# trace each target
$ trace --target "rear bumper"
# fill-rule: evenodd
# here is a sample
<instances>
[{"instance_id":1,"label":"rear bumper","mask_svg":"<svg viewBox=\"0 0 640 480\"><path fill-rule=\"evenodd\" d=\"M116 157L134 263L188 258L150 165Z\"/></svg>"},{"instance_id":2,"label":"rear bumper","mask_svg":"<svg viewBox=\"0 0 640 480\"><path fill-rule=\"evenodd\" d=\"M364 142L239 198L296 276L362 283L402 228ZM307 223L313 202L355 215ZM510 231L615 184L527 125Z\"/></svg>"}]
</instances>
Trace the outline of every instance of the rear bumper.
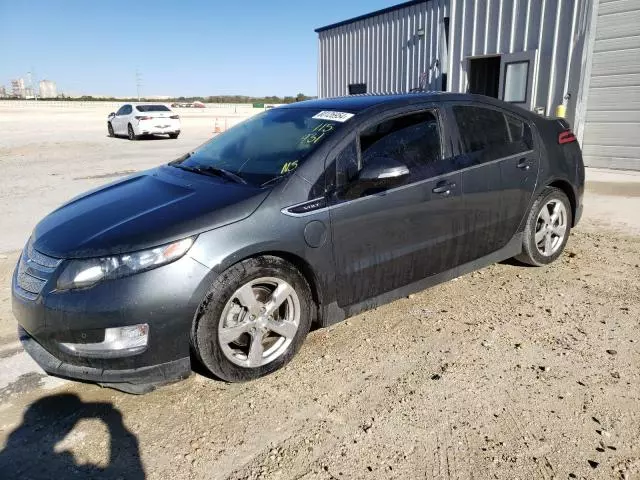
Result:
<instances>
[{"instance_id":1,"label":"rear bumper","mask_svg":"<svg viewBox=\"0 0 640 480\"><path fill-rule=\"evenodd\" d=\"M142 121L138 123L135 127L137 131L136 133L140 135L151 134L171 134L180 133L181 129L181 124L177 121L164 121L161 119L157 121Z\"/></svg>"},{"instance_id":2,"label":"rear bumper","mask_svg":"<svg viewBox=\"0 0 640 480\"><path fill-rule=\"evenodd\" d=\"M101 385L118 389L130 393L138 394L147 392L159 385L186 378L190 375L191 371L190 357L185 357L177 360L155 365L123 370L108 370L86 366L75 365L61 361L50 353L21 327L19 327L18 334L24 349L48 374L63 378L97 383Z\"/></svg>"},{"instance_id":3,"label":"rear bumper","mask_svg":"<svg viewBox=\"0 0 640 480\"><path fill-rule=\"evenodd\" d=\"M575 216L573 220L573 225L574 227L578 224L581 219L583 212L583 206L582 202L576 206Z\"/></svg>"},{"instance_id":4,"label":"rear bumper","mask_svg":"<svg viewBox=\"0 0 640 480\"><path fill-rule=\"evenodd\" d=\"M139 128L139 134L143 135L162 134L178 134L180 133L180 129L166 129L146 128Z\"/></svg>"}]
</instances>

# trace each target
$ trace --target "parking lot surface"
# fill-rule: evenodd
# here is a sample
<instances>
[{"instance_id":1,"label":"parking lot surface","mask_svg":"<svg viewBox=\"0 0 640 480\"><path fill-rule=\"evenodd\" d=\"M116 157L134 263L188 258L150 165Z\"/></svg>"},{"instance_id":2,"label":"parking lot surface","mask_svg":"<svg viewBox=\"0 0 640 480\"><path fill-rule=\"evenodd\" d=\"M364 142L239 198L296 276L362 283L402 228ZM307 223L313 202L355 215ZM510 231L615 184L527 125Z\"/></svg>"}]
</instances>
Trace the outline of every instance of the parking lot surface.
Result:
<instances>
[{"instance_id":1,"label":"parking lot surface","mask_svg":"<svg viewBox=\"0 0 640 480\"><path fill-rule=\"evenodd\" d=\"M0 470L16 478L86 477L176 479L223 478L333 479L350 478L502 478L640 478L640 219L640 175L589 170L584 220L571 236L564 256L545 268L526 268L507 261L357 316L333 327L312 332L294 362L276 374L250 383L229 385L199 374L141 397L83 384L47 379L15 344L15 321L11 318L8 280L22 245L39 218L73 195L121 176L171 160L211 137L213 126L211 113L184 114L181 138L133 142L106 137L105 112L96 110L75 112L39 112L35 121L19 112L0 112L0 166L3 172L0 200L0 413Z\"/></svg>"}]
</instances>

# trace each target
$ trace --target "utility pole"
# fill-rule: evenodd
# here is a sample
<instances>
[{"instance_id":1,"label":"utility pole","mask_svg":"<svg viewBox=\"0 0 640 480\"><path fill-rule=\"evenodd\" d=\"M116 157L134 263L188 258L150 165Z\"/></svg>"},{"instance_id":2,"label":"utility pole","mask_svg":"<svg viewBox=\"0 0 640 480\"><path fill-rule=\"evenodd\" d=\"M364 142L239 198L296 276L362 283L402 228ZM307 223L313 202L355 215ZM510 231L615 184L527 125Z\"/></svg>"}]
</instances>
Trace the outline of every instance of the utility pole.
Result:
<instances>
[{"instance_id":1,"label":"utility pole","mask_svg":"<svg viewBox=\"0 0 640 480\"><path fill-rule=\"evenodd\" d=\"M135 76L136 80L136 84L138 101L142 100L141 99L140 94L140 89L142 85L142 77L138 69L136 69Z\"/></svg>"}]
</instances>

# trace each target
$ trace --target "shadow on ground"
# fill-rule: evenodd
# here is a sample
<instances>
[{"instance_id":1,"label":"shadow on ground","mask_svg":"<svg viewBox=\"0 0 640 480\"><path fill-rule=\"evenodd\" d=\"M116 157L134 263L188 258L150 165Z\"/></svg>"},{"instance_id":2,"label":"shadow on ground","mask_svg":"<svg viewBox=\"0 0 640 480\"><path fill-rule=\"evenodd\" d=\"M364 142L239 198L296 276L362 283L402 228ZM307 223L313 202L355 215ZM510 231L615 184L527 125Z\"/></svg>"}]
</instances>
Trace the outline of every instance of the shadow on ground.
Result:
<instances>
[{"instance_id":1,"label":"shadow on ground","mask_svg":"<svg viewBox=\"0 0 640 480\"><path fill-rule=\"evenodd\" d=\"M25 412L22 424L10 434L6 446L0 453L0 476L5 479L97 478L116 479L144 479L145 475L140 458L137 437L124 426L121 412L110 403L95 402L85 403L75 394L64 393L41 398L30 406ZM102 421L108 429L110 437L110 458L107 466L77 463L73 453L67 450L55 451L56 445L65 439L81 419L96 419Z\"/></svg>"}]
</instances>

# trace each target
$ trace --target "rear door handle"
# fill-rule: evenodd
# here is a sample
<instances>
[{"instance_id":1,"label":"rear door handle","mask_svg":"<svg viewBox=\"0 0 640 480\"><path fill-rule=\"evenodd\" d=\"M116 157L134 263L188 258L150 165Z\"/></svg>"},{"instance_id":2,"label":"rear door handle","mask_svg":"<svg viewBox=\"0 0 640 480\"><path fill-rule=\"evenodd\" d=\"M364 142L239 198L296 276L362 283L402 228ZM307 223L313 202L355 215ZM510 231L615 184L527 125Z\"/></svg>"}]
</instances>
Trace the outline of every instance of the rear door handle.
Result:
<instances>
[{"instance_id":1,"label":"rear door handle","mask_svg":"<svg viewBox=\"0 0 640 480\"><path fill-rule=\"evenodd\" d=\"M447 195L451 193L451 189L455 188L456 184L454 183L446 183L442 184L438 184L432 191L434 193Z\"/></svg>"},{"instance_id":2,"label":"rear door handle","mask_svg":"<svg viewBox=\"0 0 640 480\"><path fill-rule=\"evenodd\" d=\"M524 158L520 160L517 165L517 168L524 170L529 170L531 167L526 158Z\"/></svg>"}]
</instances>

